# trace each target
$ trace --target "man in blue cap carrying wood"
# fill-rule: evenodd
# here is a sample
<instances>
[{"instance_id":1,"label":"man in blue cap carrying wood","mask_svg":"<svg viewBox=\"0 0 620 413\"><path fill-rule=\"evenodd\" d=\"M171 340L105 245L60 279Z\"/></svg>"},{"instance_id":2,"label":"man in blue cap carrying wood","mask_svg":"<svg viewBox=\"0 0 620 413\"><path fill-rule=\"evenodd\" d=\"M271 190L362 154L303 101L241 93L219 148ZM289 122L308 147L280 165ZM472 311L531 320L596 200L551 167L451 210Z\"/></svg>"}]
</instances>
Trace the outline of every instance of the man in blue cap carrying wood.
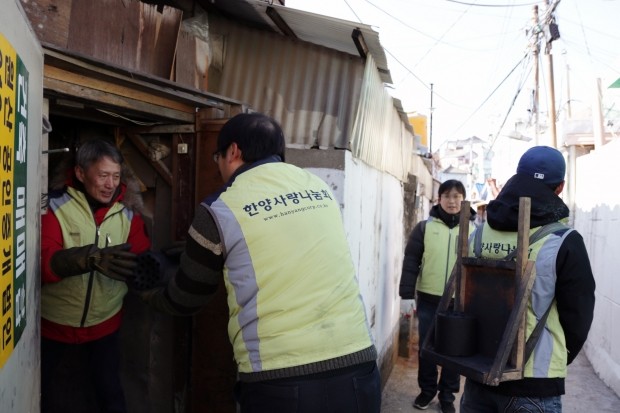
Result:
<instances>
[{"instance_id":1,"label":"man in blue cap carrying wood","mask_svg":"<svg viewBox=\"0 0 620 413\"><path fill-rule=\"evenodd\" d=\"M526 317L526 338L530 337L535 330L540 332L535 346L524 367L524 377L519 380L501 382L498 386L488 386L467 378L461 400L460 413L499 413L544 411L549 413L562 413L561 397L565 392L565 380L568 365L574 360L585 342L593 319L595 282L582 236L576 231L562 224L569 217L569 209L559 196L564 187L566 166L563 156L558 150L547 146L534 146L524 153L519 162L516 173L508 180L495 200L488 203L486 223L475 231L483 231L477 242L470 244L471 254L488 259L502 259L509 252L516 248L519 217L519 198L527 197L531 198L530 235L542 227L553 224L552 230L530 245L528 259L535 262L535 279L530 298ZM544 328L536 329L537 323L544 323Z\"/></svg>"}]
</instances>

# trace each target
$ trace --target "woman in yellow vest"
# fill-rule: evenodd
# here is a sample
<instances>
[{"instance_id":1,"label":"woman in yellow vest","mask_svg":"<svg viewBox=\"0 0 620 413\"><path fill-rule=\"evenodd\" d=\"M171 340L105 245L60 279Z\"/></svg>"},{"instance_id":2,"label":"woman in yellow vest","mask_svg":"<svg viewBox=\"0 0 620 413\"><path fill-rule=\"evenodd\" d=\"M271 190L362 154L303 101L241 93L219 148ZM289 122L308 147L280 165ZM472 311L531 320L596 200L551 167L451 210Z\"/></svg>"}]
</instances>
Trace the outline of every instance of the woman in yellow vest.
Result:
<instances>
[{"instance_id":1,"label":"woman in yellow vest","mask_svg":"<svg viewBox=\"0 0 620 413\"><path fill-rule=\"evenodd\" d=\"M439 203L432 208L428 219L417 224L410 235L405 251L399 293L402 299L416 299L416 311L418 319L419 344L422 344L430 327L446 284L456 260L459 218L461 209L461 202L467 197L464 185L459 180L447 180L441 184L438 191ZM437 393L442 413L455 413L454 403L455 394L459 392L460 384L460 377L457 373L443 368L438 382L438 366L420 357L418 352L419 367L418 374L418 384L421 391L414 401L414 407L422 410L427 409ZM471 209L471 220L475 218L475 211Z\"/></svg>"}]
</instances>

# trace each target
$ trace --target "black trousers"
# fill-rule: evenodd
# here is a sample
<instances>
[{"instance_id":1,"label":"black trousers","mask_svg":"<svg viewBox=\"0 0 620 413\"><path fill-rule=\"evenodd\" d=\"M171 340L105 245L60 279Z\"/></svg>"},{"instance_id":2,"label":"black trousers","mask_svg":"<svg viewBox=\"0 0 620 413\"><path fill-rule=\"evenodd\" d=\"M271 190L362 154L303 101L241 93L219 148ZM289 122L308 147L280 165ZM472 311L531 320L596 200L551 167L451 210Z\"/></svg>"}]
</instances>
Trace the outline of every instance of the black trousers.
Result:
<instances>
[{"instance_id":1,"label":"black trousers","mask_svg":"<svg viewBox=\"0 0 620 413\"><path fill-rule=\"evenodd\" d=\"M81 344L69 344L43 338L41 340L41 413L54 413L68 410L60 404L71 405L72 400L58 400L59 396L51 393L57 390L58 369L65 354L70 350L78 349L84 352L86 363L85 368L91 381L97 401L100 413L126 413L125 399L119 376L120 357L118 331L98 340Z\"/></svg>"},{"instance_id":2,"label":"black trousers","mask_svg":"<svg viewBox=\"0 0 620 413\"><path fill-rule=\"evenodd\" d=\"M438 393L438 400L446 402L454 402L455 398L455 394L459 392L460 386L460 375L446 368L442 368L439 376L437 364L420 357L420 352L418 352L418 359L419 363L418 374L418 382L421 392L433 397ZM418 323L419 345L420 350L433 321L439 305L422 300L416 300Z\"/></svg>"},{"instance_id":3,"label":"black trousers","mask_svg":"<svg viewBox=\"0 0 620 413\"><path fill-rule=\"evenodd\" d=\"M379 413L381 405L381 381L376 362L370 362L326 373L253 383L238 382L235 391L238 402L241 408L241 413L327 413Z\"/></svg>"}]
</instances>

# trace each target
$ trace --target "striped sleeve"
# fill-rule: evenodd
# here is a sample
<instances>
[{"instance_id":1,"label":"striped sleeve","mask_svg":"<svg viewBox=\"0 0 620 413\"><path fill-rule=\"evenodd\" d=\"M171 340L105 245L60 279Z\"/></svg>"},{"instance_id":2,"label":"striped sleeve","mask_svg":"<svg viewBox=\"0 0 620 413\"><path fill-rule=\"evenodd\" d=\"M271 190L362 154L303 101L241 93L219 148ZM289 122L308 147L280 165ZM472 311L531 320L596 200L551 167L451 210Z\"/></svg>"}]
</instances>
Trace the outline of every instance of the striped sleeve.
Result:
<instances>
[{"instance_id":1,"label":"striped sleeve","mask_svg":"<svg viewBox=\"0 0 620 413\"><path fill-rule=\"evenodd\" d=\"M217 226L212 216L204 206L199 206L191 226L188 231L187 241L185 250L181 255L179 268L166 287L156 291L152 291L144 295L149 304L162 311L176 315L190 315L196 313L208 302L215 292L221 279L224 262L222 250L222 245Z\"/></svg>"}]
</instances>

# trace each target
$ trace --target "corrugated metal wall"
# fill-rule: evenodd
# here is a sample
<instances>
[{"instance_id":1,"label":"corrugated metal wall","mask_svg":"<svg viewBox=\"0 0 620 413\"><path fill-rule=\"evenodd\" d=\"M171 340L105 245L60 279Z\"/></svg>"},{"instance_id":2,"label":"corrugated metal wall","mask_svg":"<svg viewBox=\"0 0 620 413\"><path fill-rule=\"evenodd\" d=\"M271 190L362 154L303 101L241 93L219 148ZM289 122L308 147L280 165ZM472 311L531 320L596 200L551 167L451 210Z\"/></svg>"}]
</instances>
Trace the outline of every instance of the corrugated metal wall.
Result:
<instances>
[{"instance_id":1,"label":"corrugated metal wall","mask_svg":"<svg viewBox=\"0 0 620 413\"><path fill-rule=\"evenodd\" d=\"M434 181L432 175L429 171L423 160L417 155L413 155L411 164L410 169L410 173L418 177L418 189L419 195L424 195L429 199L433 199L434 189Z\"/></svg>"},{"instance_id":2,"label":"corrugated metal wall","mask_svg":"<svg viewBox=\"0 0 620 413\"><path fill-rule=\"evenodd\" d=\"M358 57L357 48L351 38L353 30L360 30L369 53L373 56L380 71L380 77L384 83L393 83L385 53L383 47L380 42L379 35L373 26L357 22L344 20L324 15L317 15L289 7L281 7L274 5L277 11L300 39L314 44L318 44L330 49L338 50Z\"/></svg>"},{"instance_id":3,"label":"corrugated metal wall","mask_svg":"<svg viewBox=\"0 0 620 413\"><path fill-rule=\"evenodd\" d=\"M210 84L210 91L248 103L254 109L272 116L282 124L289 147L300 148L349 148L350 132L361 88L364 66L361 58L300 41L293 41L279 35L238 25L224 19L212 18L210 22L209 36L223 36L224 57L219 85Z\"/></svg>"},{"instance_id":4,"label":"corrugated metal wall","mask_svg":"<svg viewBox=\"0 0 620 413\"><path fill-rule=\"evenodd\" d=\"M371 55L367 60L360 101L353 128L351 148L353 155L379 170L385 171L396 177L403 182L407 182L409 173L418 177L419 182L428 188L432 188L432 177L422 161L417 154L414 135L410 132L394 105L394 101L385 87L377 71Z\"/></svg>"},{"instance_id":5,"label":"corrugated metal wall","mask_svg":"<svg viewBox=\"0 0 620 413\"><path fill-rule=\"evenodd\" d=\"M209 16L209 36L219 41L210 42L223 48L213 53L223 55L218 82L210 82L210 91L247 103L254 109L274 117L283 127L288 147L304 149L313 148L350 148L353 155L379 170L387 172L406 183L408 173L415 174L427 187L432 188L432 177L415 153L415 139L395 107L393 98L387 92L372 56L368 56L365 66L360 57L299 41L295 41L279 35L239 25L229 20L215 16Z\"/></svg>"}]
</instances>

